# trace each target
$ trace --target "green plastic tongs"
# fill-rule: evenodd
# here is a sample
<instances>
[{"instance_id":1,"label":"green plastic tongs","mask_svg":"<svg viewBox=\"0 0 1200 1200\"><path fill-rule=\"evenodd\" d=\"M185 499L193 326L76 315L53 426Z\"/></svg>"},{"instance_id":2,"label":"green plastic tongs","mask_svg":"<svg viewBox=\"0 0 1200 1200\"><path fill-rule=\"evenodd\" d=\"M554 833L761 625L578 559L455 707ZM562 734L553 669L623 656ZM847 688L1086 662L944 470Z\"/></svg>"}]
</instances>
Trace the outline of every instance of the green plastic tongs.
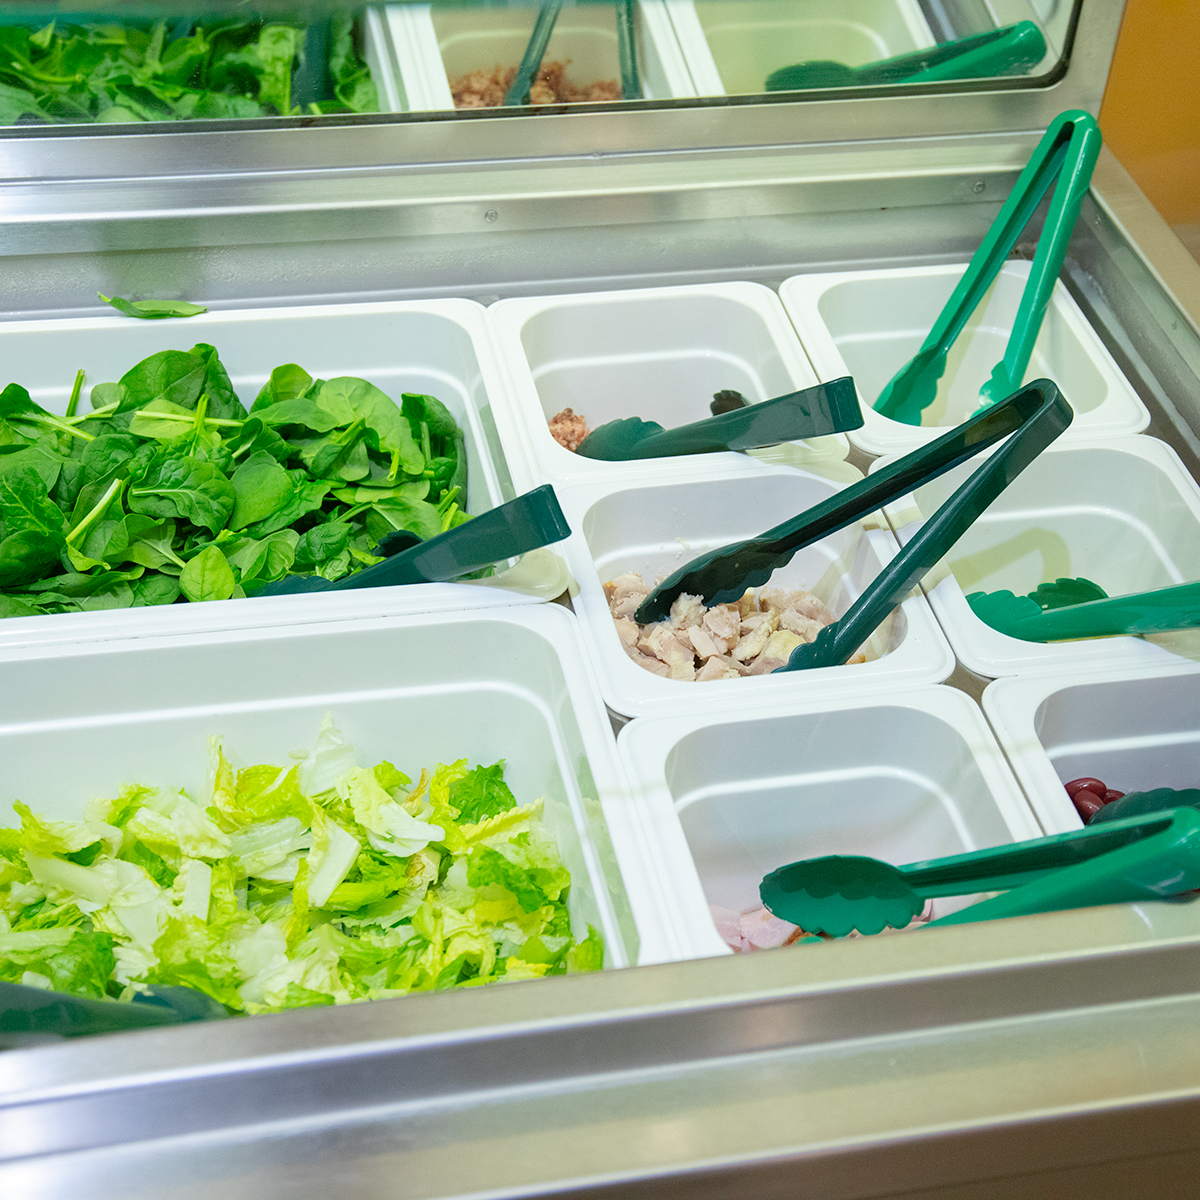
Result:
<instances>
[{"instance_id":1,"label":"green plastic tongs","mask_svg":"<svg viewBox=\"0 0 1200 1200\"><path fill-rule=\"evenodd\" d=\"M1089 826L1082 830L898 867L870 857L831 856L794 862L766 875L760 886L760 897L770 912L812 934L878 933L886 926L905 928L931 898L1006 890L931 923L926 928L1081 907L1164 899L1200 888L1200 811L1185 807Z\"/></svg>"},{"instance_id":2,"label":"green plastic tongs","mask_svg":"<svg viewBox=\"0 0 1200 1200\"><path fill-rule=\"evenodd\" d=\"M504 107L529 105L531 86L538 73L550 39L565 0L542 0L531 35L513 80L502 102Z\"/></svg>"},{"instance_id":3,"label":"green plastic tongs","mask_svg":"<svg viewBox=\"0 0 1200 1200\"><path fill-rule=\"evenodd\" d=\"M665 619L675 599L683 593L700 596L709 604L738 600L747 588L765 584L775 570L787 564L797 551L857 521L1008 437L1006 444L979 467L928 520L839 620L824 628L814 642L798 646L780 671L844 664L897 605L1012 480L1071 423L1072 411L1051 380L1037 380L940 438L756 538L716 549L687 563L652 590L636 611L636 621L645 624Z\"/></svg>"},{"instance_id":4,"label":"green plastic tongs","mask_svg":"<svg viewBox=\"0 0 1200 1200\"><path fill-rule=\"evenodd\" d=\"M767 92L816 88L884 85L894 83L922 83L974 78L1009 76L1024 73L1042 61L1047 50L1043 33L1033 21L1022 22L855 67L834 60L810 60L779 68L766 77L765 88Z\"/></svg>"},{"instance_id":5,"label":"green plastic tongs","mask_svg":"<svg viewBox=\"0 0 1200 1200\"><path fill-rule=\"evenodd\" d=\"M1088 113L1074 110L1061 113L1051 124L917 354L885 386L873 406L881 415L911 425L920 425L922 412L934 401L950 348L991 286L1013 246L1052 183L1057 182L1005 353L979 392L985 406L1015 392L1024 375L1103 141L1098 125Z\"/></svg>"}]
</instances>

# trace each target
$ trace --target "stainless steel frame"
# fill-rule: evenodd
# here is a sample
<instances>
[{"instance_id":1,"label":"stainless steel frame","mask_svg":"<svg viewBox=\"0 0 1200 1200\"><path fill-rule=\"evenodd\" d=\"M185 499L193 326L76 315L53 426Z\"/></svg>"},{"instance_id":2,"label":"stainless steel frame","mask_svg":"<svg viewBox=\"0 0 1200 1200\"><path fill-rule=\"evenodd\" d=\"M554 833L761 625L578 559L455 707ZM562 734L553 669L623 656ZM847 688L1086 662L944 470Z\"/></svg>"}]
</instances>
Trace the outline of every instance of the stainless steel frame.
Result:
<instances>
[{"instance_id":1,"label":"stainless steel frame","mask_svg":"<svg viewBox=\"0 0 1200 1200\"><path fill-rule=\"evenodd\" d=\"M741 959L721 959L42 1047L0 1054L0 1195L18 1197L375 1197L494 1196L1003 1198L1193 1197L1200 1158L1200 908L1181 904L1082 911ZM223 306L373 296L496 295L733 277L775 282L796 271L856 263L949 261L971 252L1049 118L1066 106L1097 109L1122 7L1117 0L1088 0L1067 76L1044 89L520 118L297 129L0 139L1 310L10 319L90 310L95 291L178 293ZM1200 271L1111 155L1102 156L1063 277L1154 412L1155 426L1200 472Z\"/></svg>"}]
</instances>

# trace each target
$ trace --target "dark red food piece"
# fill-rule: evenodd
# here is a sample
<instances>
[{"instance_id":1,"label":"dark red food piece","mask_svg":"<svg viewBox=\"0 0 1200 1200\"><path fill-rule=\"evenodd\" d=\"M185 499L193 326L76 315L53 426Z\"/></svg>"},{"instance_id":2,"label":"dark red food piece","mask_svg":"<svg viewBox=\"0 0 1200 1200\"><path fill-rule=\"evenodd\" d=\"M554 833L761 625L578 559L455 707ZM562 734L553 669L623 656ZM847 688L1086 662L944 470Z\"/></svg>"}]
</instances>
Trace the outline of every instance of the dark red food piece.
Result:
<instances>
[{"instance_id":1,"label":"dark red food piece","mask_svg":"<svg viewBox=\"0 0 1200 1200\"><path fill-rule=\"evenodd\" d=\"M1073 798L1078 791L1085 789L1095 793L1097 797L1102 797L1107 789L1107 785L1100 780L1093 777L1081 777L1068 782L1064 786L1069 796Z\"/></svg>"},{"instance_id":2,"label":"dark red food piece","mask_svg":"<svg viewBox=\"0 0 1200 1200\"><path fill-rule=\"evenodd\" d=\"M1082 821L1087 824L1091 819L1104 805L1104 801L1094 793L1086 789L1082 789L1072 797L1075 808Z\"/></svg>"},{"instance_id":3,"label":"dark red food piece","mask_svg":"<svg viewBox=\"0 0 1200 1200\"><path fill-rule=\"evenodd\" d=\"M1124 797L1125 793L1114 789L1107 789L1104 793L1102 798L1105 804L1115 801Z\"/></svg>"}]
</instances>

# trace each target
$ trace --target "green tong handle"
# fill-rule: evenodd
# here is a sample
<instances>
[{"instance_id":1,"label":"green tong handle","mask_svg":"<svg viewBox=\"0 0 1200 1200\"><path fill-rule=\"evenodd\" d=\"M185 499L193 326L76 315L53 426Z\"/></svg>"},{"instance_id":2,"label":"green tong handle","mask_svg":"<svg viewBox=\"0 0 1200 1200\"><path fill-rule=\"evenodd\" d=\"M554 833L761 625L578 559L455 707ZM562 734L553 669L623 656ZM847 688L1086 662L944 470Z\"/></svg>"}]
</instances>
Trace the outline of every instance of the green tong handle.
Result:
<instances>
[{"instance_id":1,"label":"green tong handle","mask_svg":"<svg viewBox=\"0 0 1200 1200\"><path fill-rule=\"evenodd\" d=\"M756 448L802 438L809 438L862 427L863 419L852 378L848 376L665 431L659 424L632 417L610 422L592 431L577 447L576 453L596 460L619 461Z\"/></svg>"},{"instance_id":2,"label":"green tong handle","mask_svg":"<svg viewBox=\"0 0 1200 1200\"><path fill-rule=\"evenodd\" d=\"M186 987L153 987L130 1002L117 1002L79 997L60 992L0 981L0 1045L11 1035L49 1035L71 1037L124 1031L201 1020L223 1019L229 1014L224 1007L206 995Z\"/></svg>"},{"instance_id":3,"label":"green tong handle","mask_svg":"<svg viewBox=\"0 0 1200 1200\"><path fill-rule=\"evenodd\" d=\"M552 486L546 484L480 515L444 533L421 542L372 566L332 583L317 576L289 576L268 585L258 595L274 595L442 581L452 579L490 564L561 540L571 533Z\"/></svg>"},{"instance_id":4,"label":"green tong handle","mask_svg":"<svg viewBox=\"0 0 1200 1200\"><path fill-rule=\"evenodd\" d=\"M1122 635L1140 635L1200 627L1200 581L1130 595L1105 598L1042 611L1030 600L1023 604L1024 597L1016 597L1010 592L974 593L966 598L978 618L1005 635L1034 642Z\"/></svg>"},{"instance_id":5,"label":"green tong handle","mask_svg":"<svg viewBox=\"0 0 1200 1200\"><path fill-rule=\"evenodd\" d=\"M634 9L634 0L617 0L616 15L618 50L623 100L634 100L642 98L642 89L636 57L636 47Z\"/></svg>"},{"instance_id":6,"label":"green tong handle","mask_svg":"<svg viewBox=\"0 0 1200 1200\"><path fill-rule=\"evenodd\" d=\"M531 86L539 70L555 25L563 5L563 0L542 0L532 33L513 81L503 100L503 106L521 106L529 103Z\"/></svg>"},{"instance_id":7,"label":"green tong handle","mask_svg":"<svg viewBox=\"0 0 1200 1200\"><path fill-rule=\"evenodd\" d=\"M1022 430L1023 438L997 456L1000 465L991 467L988 479L1000 485L970 516L971 520L1046 446L1070 424L1072 412L1052 381L1039 379L934 441L753 539L715 549L685 564L652 590L636 611L636 622L646 624L665 619L675 598L684 593L701 596L708 605L739 600L747 588L762 585L799 550L855 522L957 466L1010 435ZM958 500L955 513L967 512L977 501L959 499L961 489L935 516L939 516ZM904 552L886 570L894 571ZM921 547L928 546L929 538L922 538Z\"/></svg>"},{"instance_id":8,"label":"green tong handle","mask_svg":"<svg viewBox=\"0 0 1200 1200\"><path fill-rule=\"evenodd\" d=\"M1162 899L1200 888L1200 813L1191 808L1179 808L1162 813L1116 821L1070 833L956 857L960 861L975 860L976 865L993 868L992 873L971 873L970 863L962 867L959 890L984 891L1010 886L1012 890L929 923L930 927L1081 907ZM939 869L953 875L954 858L902 868L911 883L923 868L932 878ZM956 894L947 890L936 890L927 895Z\"/></svg>"},{"instance_id":9,"label":"green tong handle","mask_svg":"<svg viewBox=\"0 0 1200 1200\"><path fill-rule=\"evenodd\" d=\"M1096 121L1086 112L1073 110L1062 113L1052 122L918 353L885 386L873 407L885 417L919 426L922 412L934 399L950 348L978 306L1052 182L1058 180L1005 353L979 394L987 404L1012 393L1021 383L1035 342L1103 141Z\"/></svg>"},{"instance_id":10,"label":"green tong handle","mask_svg":"<svg viewBox=\"0 0 1200 1200\"><path fill-rule=\"evenodd\" d=\"M767 92L831 86L873 86L899 82L920 83L969 78L1009 76L1022 73L1041 62L1047 52L1044 36L1034 21L1023 22L855 67L838 62L812 60L777 69L767 77L764 88Z\"/></svg>"}]
</instances>

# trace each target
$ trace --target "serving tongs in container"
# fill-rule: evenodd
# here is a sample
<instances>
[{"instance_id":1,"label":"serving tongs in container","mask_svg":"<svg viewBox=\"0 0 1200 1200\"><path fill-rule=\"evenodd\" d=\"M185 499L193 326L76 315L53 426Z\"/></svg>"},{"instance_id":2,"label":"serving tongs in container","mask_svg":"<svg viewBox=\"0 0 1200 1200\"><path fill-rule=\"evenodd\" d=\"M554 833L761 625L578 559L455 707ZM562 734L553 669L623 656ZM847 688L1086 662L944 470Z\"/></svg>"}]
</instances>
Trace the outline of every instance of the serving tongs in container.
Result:
<instances>
[{"instance_id":1,"label":"serving tongs in container","mask_svg":"<svg viewBox=\"0 0 1200 1200\"><path fill-rule=\"evenodd\" d=\"M926 446L911 453L797 516L747 541L722 547L690 561L657 586L640 604L634 619L643 625L667 618L673 601L683 593L700 596L708 605L739 600L746 589L763 584L801 549L853 523L950 470L1003 439L1010 440L976 470L927 521L895 558L882 570L843 617L823 629L814 642L798 646L780 671L844 664L897 605L1012 480L1071 423L1072 411L1051 380L1037 380Z\"/></svg>"},{"instance_id":2,"label":"serving tongs in container","mask_svg":"<svg viewBox=\"0 0 1200 1200\"><path fill-rule=\"evenodd\" d=\"M1200 888L1200 812L1186 807L1087 827L1078 831L898 867L871 857L830 856L791 863L763 877L759 895L770 912L811 934L846 935L854 930L871 935L886 927L903 928L924 909L927 899L996 891L1004 892L929 923L925 928L1082 907L1164 899Z\"/></svg>"},{"instance_id":3,"label":"serving tongs in container","mask_svg":"<svg viewBox=\"0 0 1200 1200\"><path fill-rule=\"evenodd\" d=\"M764 84L767 92L818 88L874 86L896 83L923 83L972 78L1009 76L1024 73L1042 61L1046 52L1045 38L1033 21L1023 21L1008 26L854 67L834 60L809 60L780 68L769 74Z\"/></svg>"},{"instance_id":4,"label":"serving tongs in container","mask_svg":"<svg viewBox=\"0 0 1200 1200\"><path fill-rule=\"evenodd\" d=\"M1003 358L979 391L984 406L1009 395L1021 384L1103 141L1098 124L1088 113L1074 109L1060 114L1051 124L917 354L885 385L873 406L881 415L911 425L920 425L922 412L934 401L951 347L988 291L1020 235L1052 183L1057 182Z\"/></svg>"},{"instance_id":5,"label":"serving tongs in container","mask_svg":"<svg viewBox=\"0 0 1200 1200\"><path fill-rule=\"evenodd\" d=\"M810 438L862 427L863 419L852 378L847 376L668 430L657 423L634 416L608 422L589 433L574 451L578 454L595 460L619 461L765 447L787 441Z\"/></svg>"},{"instance_id":6,"label":"serving tongs in container","mask_svg":"<svg viewBox=\"0 0 1200 1200\"><path fill-rule=\"evenodd\" d=\"M513 80L502 102L502 106L521 106L530 104L530 87L537 76L555 25L562 9L564 0L542 0L531 35Z\"/></svg>"},{"instance_id":7,"label":"serving tongs in container","mask_svg":"<svg viewBox=\"0 0 1200 1200\"><path fill-rule=\"evenodd\" d=\"M618 52L623 100L642 100L642 88L636 55L634 0L616 0L616 23Z\"/></svg>"},{"instance_id":8,"label":"serving tongs in container","mask_svg":"<svg viewBox=\"0 0 1200 1200\"><path fill-rule=\"evenodd\" d=\"M0 982L0 1047L14 1047L45 1039L84 1036L205 1020L223 1019L229 1015L223 1005L194 989L180 986L151 986L128 1002L84 998L43 988Z\"/></svg>"},{"instance_id":9,"label":"serving tongs in container","mask_svg":"<svg viewBox=\"0 0 1200 1200\"><path fill-rule=\"evenodd\" d=\"M1008 591L972 593L965 598L975 615L1002 634L1027 641L1040 642L1125 635L1144 635L1200 627L1200 582L1191 582L1123 596L1094 598L1047 608L1037 603L1036 592L1020 597ZM1059 580L1054 586L1061 588L1063 584L1086 582Z\"/></svg>"},{"instance_id":10,"label":"serving tongs in container","mask_svg":"<svg viewBox=\"0 0 1200 1200\"><path fill-rule=\"evenodd\" d=\"M278 595L445 581L561 540L571 533L552 486L543 485L426 541L405 530L390 534L379 544L382 552L391 556L368 568L332 582L318 576L288 576L268 584L258 595Z\"/></svg>"}]
</instances>

